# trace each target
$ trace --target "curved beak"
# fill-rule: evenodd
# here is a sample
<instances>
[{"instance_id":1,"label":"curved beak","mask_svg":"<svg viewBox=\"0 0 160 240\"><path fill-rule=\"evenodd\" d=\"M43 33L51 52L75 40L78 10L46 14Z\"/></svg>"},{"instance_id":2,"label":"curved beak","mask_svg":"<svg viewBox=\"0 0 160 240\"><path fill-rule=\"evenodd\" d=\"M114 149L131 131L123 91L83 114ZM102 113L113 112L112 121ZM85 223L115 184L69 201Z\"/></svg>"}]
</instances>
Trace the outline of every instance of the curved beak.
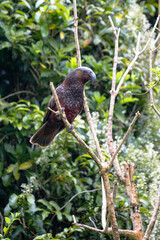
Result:
<instances>
[{"instance_id":1,"label":"curved beak","mask_svg":"<svg viewBox=\"0 0 160 240\"><path fill-rule=\"evenodd\" d=\"M90 73L90 76L89 81L90 79L92 86L94 84L96 80L96 76L94 72L93 71Z\"/></svg>"}]
</instances>

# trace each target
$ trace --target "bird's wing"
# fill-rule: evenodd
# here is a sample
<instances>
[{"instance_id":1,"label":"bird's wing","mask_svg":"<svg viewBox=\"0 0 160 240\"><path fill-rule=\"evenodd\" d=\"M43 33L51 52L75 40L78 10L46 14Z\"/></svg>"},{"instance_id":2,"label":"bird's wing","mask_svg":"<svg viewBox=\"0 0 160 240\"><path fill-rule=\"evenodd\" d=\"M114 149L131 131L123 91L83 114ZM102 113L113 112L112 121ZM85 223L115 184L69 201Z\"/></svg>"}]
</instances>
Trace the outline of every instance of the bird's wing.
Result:
<instances>
[{"instance_id":1,"label":"bird's wing","mask_svg":"<svg viewBox=\"0 0 160 240\"><path fill-rule=\"evenodd\" d=\"M43 121L43 125L47 120L48 122L49 115L50 117L51 112L48 108L49 107L52 109L54 109L56 105L54 97L52 96L48 104L47 108Z\"/></svg>"}]
</instances>

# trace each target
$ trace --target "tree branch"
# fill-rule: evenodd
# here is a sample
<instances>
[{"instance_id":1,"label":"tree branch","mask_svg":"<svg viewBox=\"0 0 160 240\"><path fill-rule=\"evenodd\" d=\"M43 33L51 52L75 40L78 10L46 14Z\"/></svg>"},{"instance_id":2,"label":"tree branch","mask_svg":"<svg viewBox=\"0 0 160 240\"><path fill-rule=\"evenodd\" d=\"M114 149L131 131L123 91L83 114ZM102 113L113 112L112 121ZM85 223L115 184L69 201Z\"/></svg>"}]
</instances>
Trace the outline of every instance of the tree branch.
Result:
<instances>
[{"instance_id":1,"label":"tree branch","mask_svg":"<svg viewBox=\"0 0 160 240\"><path fill-rule=\"evenodd\" d=\"M150 91L149 89L150 93L150 96L151 106L158 116L160 117L160 113L156 107L154 103L153 96L153 91L151 86L153 78L152 80L152 55L153 51L154 50L150 49L149 54L149 75L150 87Z\"/></svg>"},{"instance_id":2,"label":"tree branch","mask_svg":"<svg viewBox=\"0 0 160 240\"><path fill-rule=\"evenodd\" d=\"M117 187L117 182L115 179L113 187L113 195L112 193L113 197L113 203L115 204L116 193ZM107 220L105 228L105 232L107 232L109 226L110 220L110 214L108 214Z\"/></svg>"},{"instance_id":3,"label":"tree branch","mask_svg":"<svg viewBox=\"0 0 160 240\"><path fill-rule=\"evenodd\" d=\"M2 213L0 212L1 223L0 230L1 228L1 233L3 236L3 229L4 219Z\"/></svg>"},{"instance_id":4,"label":"tree branch","mask_svg":"<svg viewBox=\"0 0 160 240\"><path fill-rule=\"evenodd\" d=\"M131 218L133 226L133 229L136 233L137 231L138 240L142 240L143 236L143 229L141 216L139 208L139 204L137 194L136 184L135 186L133 179L134 171L134 164L132 163L126 163L124 164L124 168L126 183L126 187L127 195L129 199L130 205L130 210Z\"/></svg>"},{"instance_id":5,"label":"tree branch","mask_svg":"<svg viewBox=\"0 0 160 240\"><path fill-rule=\"evenodd\" d=\"M107 232L104 232L104 230L98 229L87 225L74 222L73 225L75 225L75 226L84 228L90 230L106 235L112 235L112 228L109 228ZM138 240L138 237L136 232L131 230L127 230L119 229L118 231L121 236L125 236L130 238L134 240Z\"/></svg>"},{"instance_id":6,"label":"tree branch","mask_svg":"<svg viewBox=\"0 0 160 240\"><path fill-rule=\"evenodd\" d=\"M104 162L104 159L101 150L99 142L93 125L91 116L87 101L87 99L85 93L85 89L83 92L84 104L84 108L86 115L89 126L93 137L93 139L95 143L98 155L101 162ZM78 67L81 67L81 56L79 44L78 35L78 22L77 11L77 7L76 0L73 0L74 10L74 28L75 26L74 32L75 42L77 54L78 62ZM106 224L106 211L107 205L106 196L103 185L103 181L101 181L102 187L102 226L105 226Z\"/></svg>"},{"instance_id":7,"label":"tree branch","mask_svg":"<svg viewBox=\"0 0 160 240\"><path fill-rule=\"evenodd\" d=\"M84 96L84 108L87 118L88 123L92 133L94 141L96 145L97 150L100 160L103 161L103 157L101 151L98 139L95 132L92 121L90 111L88 106L87 99L85 95L85 90L83 94ZM75 43L77 52L78 66L79 67L81 67L81 56L79 44L78 35L78 22L77 11L77 7L76 0L73 0L74 10L74 27L75 27L74 31Z\"/></svg>"},{"instance_id":8,"label":"tree branch","mask_svg":"<svg viewBox=\"0 0 160 240\"><path fill-rule=\"evenodd\" d=\"M0 99L0 100L4 100L15 95L22 94L22 93L26 93L34 95L36 94L30 91L24 90L21 91L18 91L10 94Z\"/></svg>"},{"instance_id":9,"label":"tree branch","mask_svg":"<svg viewBox=\"0 0 160 240\"><path fill-rule=\"evenodd\" d=\"M144 236L143 239L144 240L149 240L149 238L154 227L157 217L160 206L160 187L159 185L158 195L157 197L155 206L152 217L146 231Z\"/></svg>"},{"instance_id":10,"label":"tree branch","mask_svg":"<svg viewBox=\"0 0 160 240\"><path fill-rule=\"evenodd\" d=\"M114 160L121 148L126 139L131 131L134 125L138 118L139 118L140 114L141 113L137 112L128 129L122 140L120 144L114 153L108 167L110 169L112 165Z\"/></svg>"},{"instance_id":11,"label":"tree branch","mask_svg":"<svg viewBox=\"0 0 160 240\"><path fill-rule=\"evenodd\" d=\"M81 67L81 57L79 44L78 37L78 22L77 11L77 7L76 0L73 0L74 14L74 28L75 26L74 31L74 35L76 48L78 61L78 67Z\"/></svg>"},{"instance_id":12,"label":"tree branch","mask_svg":"<svg viewBox=\"0 0 160 240\"><path fill-rule=\"evenodd\" d=\"M115 151L113 143L113 131L112 133L113 125L113 116L115 103L116 93L115 89L116 85L116 73L117 69L118 53L118 48L119 32L121 31L116 32L116 30L112 20L110 16L109 19L109 20L111 24L113 30L115 42L114 58L113 63L112 83L112 87L110 92L111 96L109 111L108 126L108 130L107 137L108 135L107 142L108 146L111 157L113 157ZM125 179L124 178L118 162L117 157L115 157L114 160L114 165L116 172L117 175L122 182L124 182Z\"/></svg>"},{"instance_id":13,"label":"tree branch","mask_svg":"<svg viewBox=\"0 0 160 240\"><path fill-rule=\"evenodd\" d=\"M60 210L63 210L75 197L79 195L84 193L88 193L98 191L102 189L94 189L92 190L88 190L82 191L77 193L68 200L63 207L60 208Z\"/></svg>"},{"instance_id":14,"label":"tree branch","mask_svg":"<svg viewBox=\"0 0 160 240\"><path fill-rule=\"evenodd\" d=\"M116 95L118 94L121 87L126 77L132 68L132 67L138 58L146 49L149 44L152 37L158 24L160 18L160 14L157 18L157 19L153 28L150 34L146 44L142 50L138 52L137 51L135 56L129 65L121 79L117 87L116 91ZM139 37L138 38L139 40Z\"/></svg>"}]
</instances>

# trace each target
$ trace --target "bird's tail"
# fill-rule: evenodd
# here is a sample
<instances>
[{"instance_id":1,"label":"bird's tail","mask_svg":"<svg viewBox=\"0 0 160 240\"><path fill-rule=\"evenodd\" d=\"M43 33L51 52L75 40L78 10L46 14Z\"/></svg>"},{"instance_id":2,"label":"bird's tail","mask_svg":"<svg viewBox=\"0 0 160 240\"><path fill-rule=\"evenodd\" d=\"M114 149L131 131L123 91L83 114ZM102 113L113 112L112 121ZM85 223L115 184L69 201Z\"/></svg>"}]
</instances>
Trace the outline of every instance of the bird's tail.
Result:
<instances>
[{"instance_id":1,"label":"bird's tail","mask_svg":"<svg viewBox=\"0 0 160 240\"><path fill-rule=\"evenodd\" d=\"M57 127L56 123L54 126L50 126L48 122L45 122L37 131L30 139L30 143L41 146L41 147L45 147L49 145L50 145L54 138L60 131L64 129L64 127L63 126L59 126L59 124Z\"/></svg>"}]
</instances>

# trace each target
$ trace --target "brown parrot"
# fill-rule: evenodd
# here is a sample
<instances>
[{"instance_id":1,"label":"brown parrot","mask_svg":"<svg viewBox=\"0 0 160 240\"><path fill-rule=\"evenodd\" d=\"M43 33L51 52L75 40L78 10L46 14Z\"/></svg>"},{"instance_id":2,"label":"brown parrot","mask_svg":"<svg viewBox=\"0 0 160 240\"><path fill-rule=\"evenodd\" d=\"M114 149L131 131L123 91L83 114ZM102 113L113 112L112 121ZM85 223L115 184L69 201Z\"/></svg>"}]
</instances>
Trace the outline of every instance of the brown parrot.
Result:
<instances>
[{"instance_id":1,"label":"brown parrot","mask_svg":"<svg viewBox=\"0 0 160 240\"><path fill-rule=\"evenodd\" d=\"M56 90L61 106L64 110L69 123L72 123L78 114L80 114L83 108L83 94L84 84L90 80L93 82L95 81L96 77L94 73L90 68L84 67L80 67L75 69L70 73L68 74L62 84L57 87ZM56 114L52 112L47 108L43 121L43 124L31 138L30 143L44 147L50 145L56 135L65 128L65 126L59 115L56 115ZM48 104L48 108L49 107L55 111L57 111L57 109L54 97L52 96Z\"/></svg>"}]
</instances>

